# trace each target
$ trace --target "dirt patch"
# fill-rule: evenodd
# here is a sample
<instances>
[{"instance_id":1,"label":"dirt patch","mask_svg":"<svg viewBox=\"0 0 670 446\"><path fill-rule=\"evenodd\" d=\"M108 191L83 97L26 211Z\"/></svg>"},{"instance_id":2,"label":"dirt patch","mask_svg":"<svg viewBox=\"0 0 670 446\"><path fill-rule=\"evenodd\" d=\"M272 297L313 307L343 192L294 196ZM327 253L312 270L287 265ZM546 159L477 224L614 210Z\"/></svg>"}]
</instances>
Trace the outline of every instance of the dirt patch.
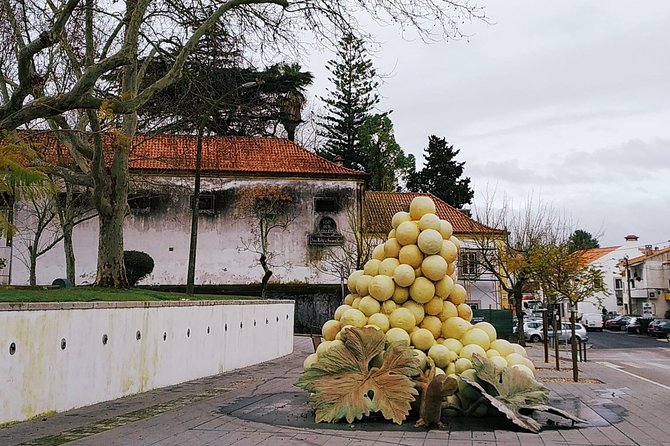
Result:
<instances>
[{"instance_id":1,"label":"dirt patch","mask_svg":"<svg viewBox=\"0 0 670 446\"><path fill-rule=\"evenodd\" d=\"M579 378L578 382L575 382L572 378L556 377L542 377L541 380L545 383L563 383L586 384L604 384L604 382L600 380L591 378Z\"/></svg>"}]
</instances>

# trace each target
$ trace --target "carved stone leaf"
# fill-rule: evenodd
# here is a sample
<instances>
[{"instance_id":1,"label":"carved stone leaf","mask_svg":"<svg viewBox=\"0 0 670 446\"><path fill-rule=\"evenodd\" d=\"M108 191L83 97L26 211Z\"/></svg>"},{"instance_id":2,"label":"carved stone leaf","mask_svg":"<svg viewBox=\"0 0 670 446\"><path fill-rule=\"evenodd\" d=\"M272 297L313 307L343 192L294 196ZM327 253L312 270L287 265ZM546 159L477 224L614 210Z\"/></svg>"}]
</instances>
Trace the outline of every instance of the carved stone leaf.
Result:
<instances>
[{"instance_id":1,"label":"carved stone leaf","mask_svg":"<svg viewBox=\"0 0 670 446\"><path fill-rule=\"evenodd\" d=\"M506 367L501 371L497 369L492 361L479 355L475 354L472 361L478 378L493 387L498 394L494 396L499 400L505 402L516 409L526 406L539 405L546 403L548 399L549 392L548 388L534 379L533 377L513 367Z\"/></svg>"},{"instance_id":2,"label":"carved stone leaf","mask_svg":"<svg viewBox=\"0 0 670 446\"><path fill-rule=\"evenodd\" d=\"M342 336L344 344L330 348L314 365L303 373L295 385L311 392L310 404L315 411L316 422L335 422L344 418L350 423L372 413L380 411L385 418L399 424L405 419L410 409L410 404L417 394L411 376L418 372L418 362L411 349L401 344L392 344L384 354L381 367L369 369L369 362L383 350L385 341L383 333L373 328L350 328Z\"/></svg>"}]
</instances>

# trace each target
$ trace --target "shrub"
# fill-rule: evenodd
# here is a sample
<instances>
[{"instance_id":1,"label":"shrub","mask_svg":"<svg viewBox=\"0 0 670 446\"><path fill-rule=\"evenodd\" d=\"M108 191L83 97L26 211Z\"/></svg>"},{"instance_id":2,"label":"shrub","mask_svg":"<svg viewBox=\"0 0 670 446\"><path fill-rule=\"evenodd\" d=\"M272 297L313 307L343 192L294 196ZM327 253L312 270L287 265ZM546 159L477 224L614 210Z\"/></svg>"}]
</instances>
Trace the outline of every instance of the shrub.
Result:
<instances>
[{"instance_id":1,"label":"shrub","mask_svg":"<svg viewBox=\"0 0 670 446\"><path fill-rule=\"evenodd\" d=\"M154 270L154 262L151 256L146 253L139 251L124 251L124 263L128 282L131 287L133 287L141 280L148 276Z\"/></svg>"}]
</instances>

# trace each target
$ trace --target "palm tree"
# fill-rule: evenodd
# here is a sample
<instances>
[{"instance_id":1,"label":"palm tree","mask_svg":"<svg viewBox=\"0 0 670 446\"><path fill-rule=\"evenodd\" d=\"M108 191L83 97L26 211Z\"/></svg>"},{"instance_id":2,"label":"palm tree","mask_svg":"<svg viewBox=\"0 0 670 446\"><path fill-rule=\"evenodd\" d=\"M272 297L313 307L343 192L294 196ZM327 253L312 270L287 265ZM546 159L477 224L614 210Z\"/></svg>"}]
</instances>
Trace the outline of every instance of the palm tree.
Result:
<instances>
[{"instance_id":1,"label":"palm tree","mask_svg":"<svg viewBox=\"0 0 670 446\"><path fill-rule=\"evenodd\" d=\"M312 84L314 78L312 72L301 71L303 67L298 63L281 63L270 66L264 73L263 86L263 92L278 96L279 121L286 130L288 139L293 141L295 137L295 131L298 125L303 122L301 113L306 103L307 99L305 95L306 88Z\"/></svg>"}]
</instances>

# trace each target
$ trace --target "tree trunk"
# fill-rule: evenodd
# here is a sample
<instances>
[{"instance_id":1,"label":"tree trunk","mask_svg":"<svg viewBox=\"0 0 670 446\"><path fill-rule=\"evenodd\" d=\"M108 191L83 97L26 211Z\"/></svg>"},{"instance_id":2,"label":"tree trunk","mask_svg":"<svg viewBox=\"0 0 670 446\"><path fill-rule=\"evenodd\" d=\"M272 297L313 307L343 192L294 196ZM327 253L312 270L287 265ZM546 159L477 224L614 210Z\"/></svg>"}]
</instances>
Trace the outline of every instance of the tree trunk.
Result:
<instances>
[{"instance_id":1,"label":"tree trunk","mask_svg":"<svg viewBox=\"0 0 670 446\"><path fill-rule=\"evenodd\" d=\"M62 226L63 232L63 242L66 264L66 276L71 285L71 286L75 286L76 282L75 259L75 255L73 245L72 237L73 229L71 225L67 224Z\"/></svg>"},{"instance_id":2,"label":"tree trunk","mask_svg":"<svg viewBox=\"0 0 670 446\"><path fill-rule=\"evenodd\" d=\"M112 288L129 288L126 276L123 258L123 227L124 213L117 211L107 216L99 215L99 237L98 254L96 286Z\"/></svg>"},{"instance_id":3,"label":"tree trunk","mask_svg":"<svg viewBox=\"0 0 670 446\"><path fill-rule=\"evenodd\" d=\"M29 261L30 265L29 270L29 286L36 286L36 267L37 259L36 250L37 248L31 246L28 248L29 254Z\"/></svg>"},{"instance_id":4,"label":"tree trunk","mask_svg":"<svg viewBox=\"0 0 670 446\"><path fill-rule=\"evenodd\" d=\"M513 291L514 306L516 315L518 321L518 325L517 334L518 338L517 341L520 346L525 346L524 318L523 308L522 301L523 297L521 287L516 287Z\"/></svg>"},{"instance_id":5,"label":"tree trunk","mask_svg":"<svg viewBox=\"0 0 670 446\"><path fill-rule=\"evenodd\" d=\"M574 382L578 382L578 375L579 373L577 361L577 343L575 331L575 322L576 324L575 315L576 311L573 309L573 305L571 302L570 307L571 315L570 319L571 323L571 348L572 356L573 378Z\"/></svg>"},{"instance_id":6,"label":"tree trunk","mask_svg":"<svg viewBox=\"0 0 670 446\"><path fill-rule=\"evenodd\" d=\"M263 299L267 297L266 296L267 285L273 273L269 268L267 263L265 254L261 254L260 261L262 267L264 271L264 275L262 279L261 290L261 296Z\"/></svg>"},{"instance_id":7,"label":"tree trunk","mask_svg":"<svg viewBox=\"0 0 670 446\"><path fill-rule=\"evenodd\" d=\"M198 234L199 212L199 199L201 183L202 146L203 134L203 128L201 124L199 129L196 150L196 157L194 185L194 190L192 198L191 217L191 228L189 252L187 275L187 282L186 293L190 295L194 294L194 283L196 262Z\"/></svg>"}]
</instances>

